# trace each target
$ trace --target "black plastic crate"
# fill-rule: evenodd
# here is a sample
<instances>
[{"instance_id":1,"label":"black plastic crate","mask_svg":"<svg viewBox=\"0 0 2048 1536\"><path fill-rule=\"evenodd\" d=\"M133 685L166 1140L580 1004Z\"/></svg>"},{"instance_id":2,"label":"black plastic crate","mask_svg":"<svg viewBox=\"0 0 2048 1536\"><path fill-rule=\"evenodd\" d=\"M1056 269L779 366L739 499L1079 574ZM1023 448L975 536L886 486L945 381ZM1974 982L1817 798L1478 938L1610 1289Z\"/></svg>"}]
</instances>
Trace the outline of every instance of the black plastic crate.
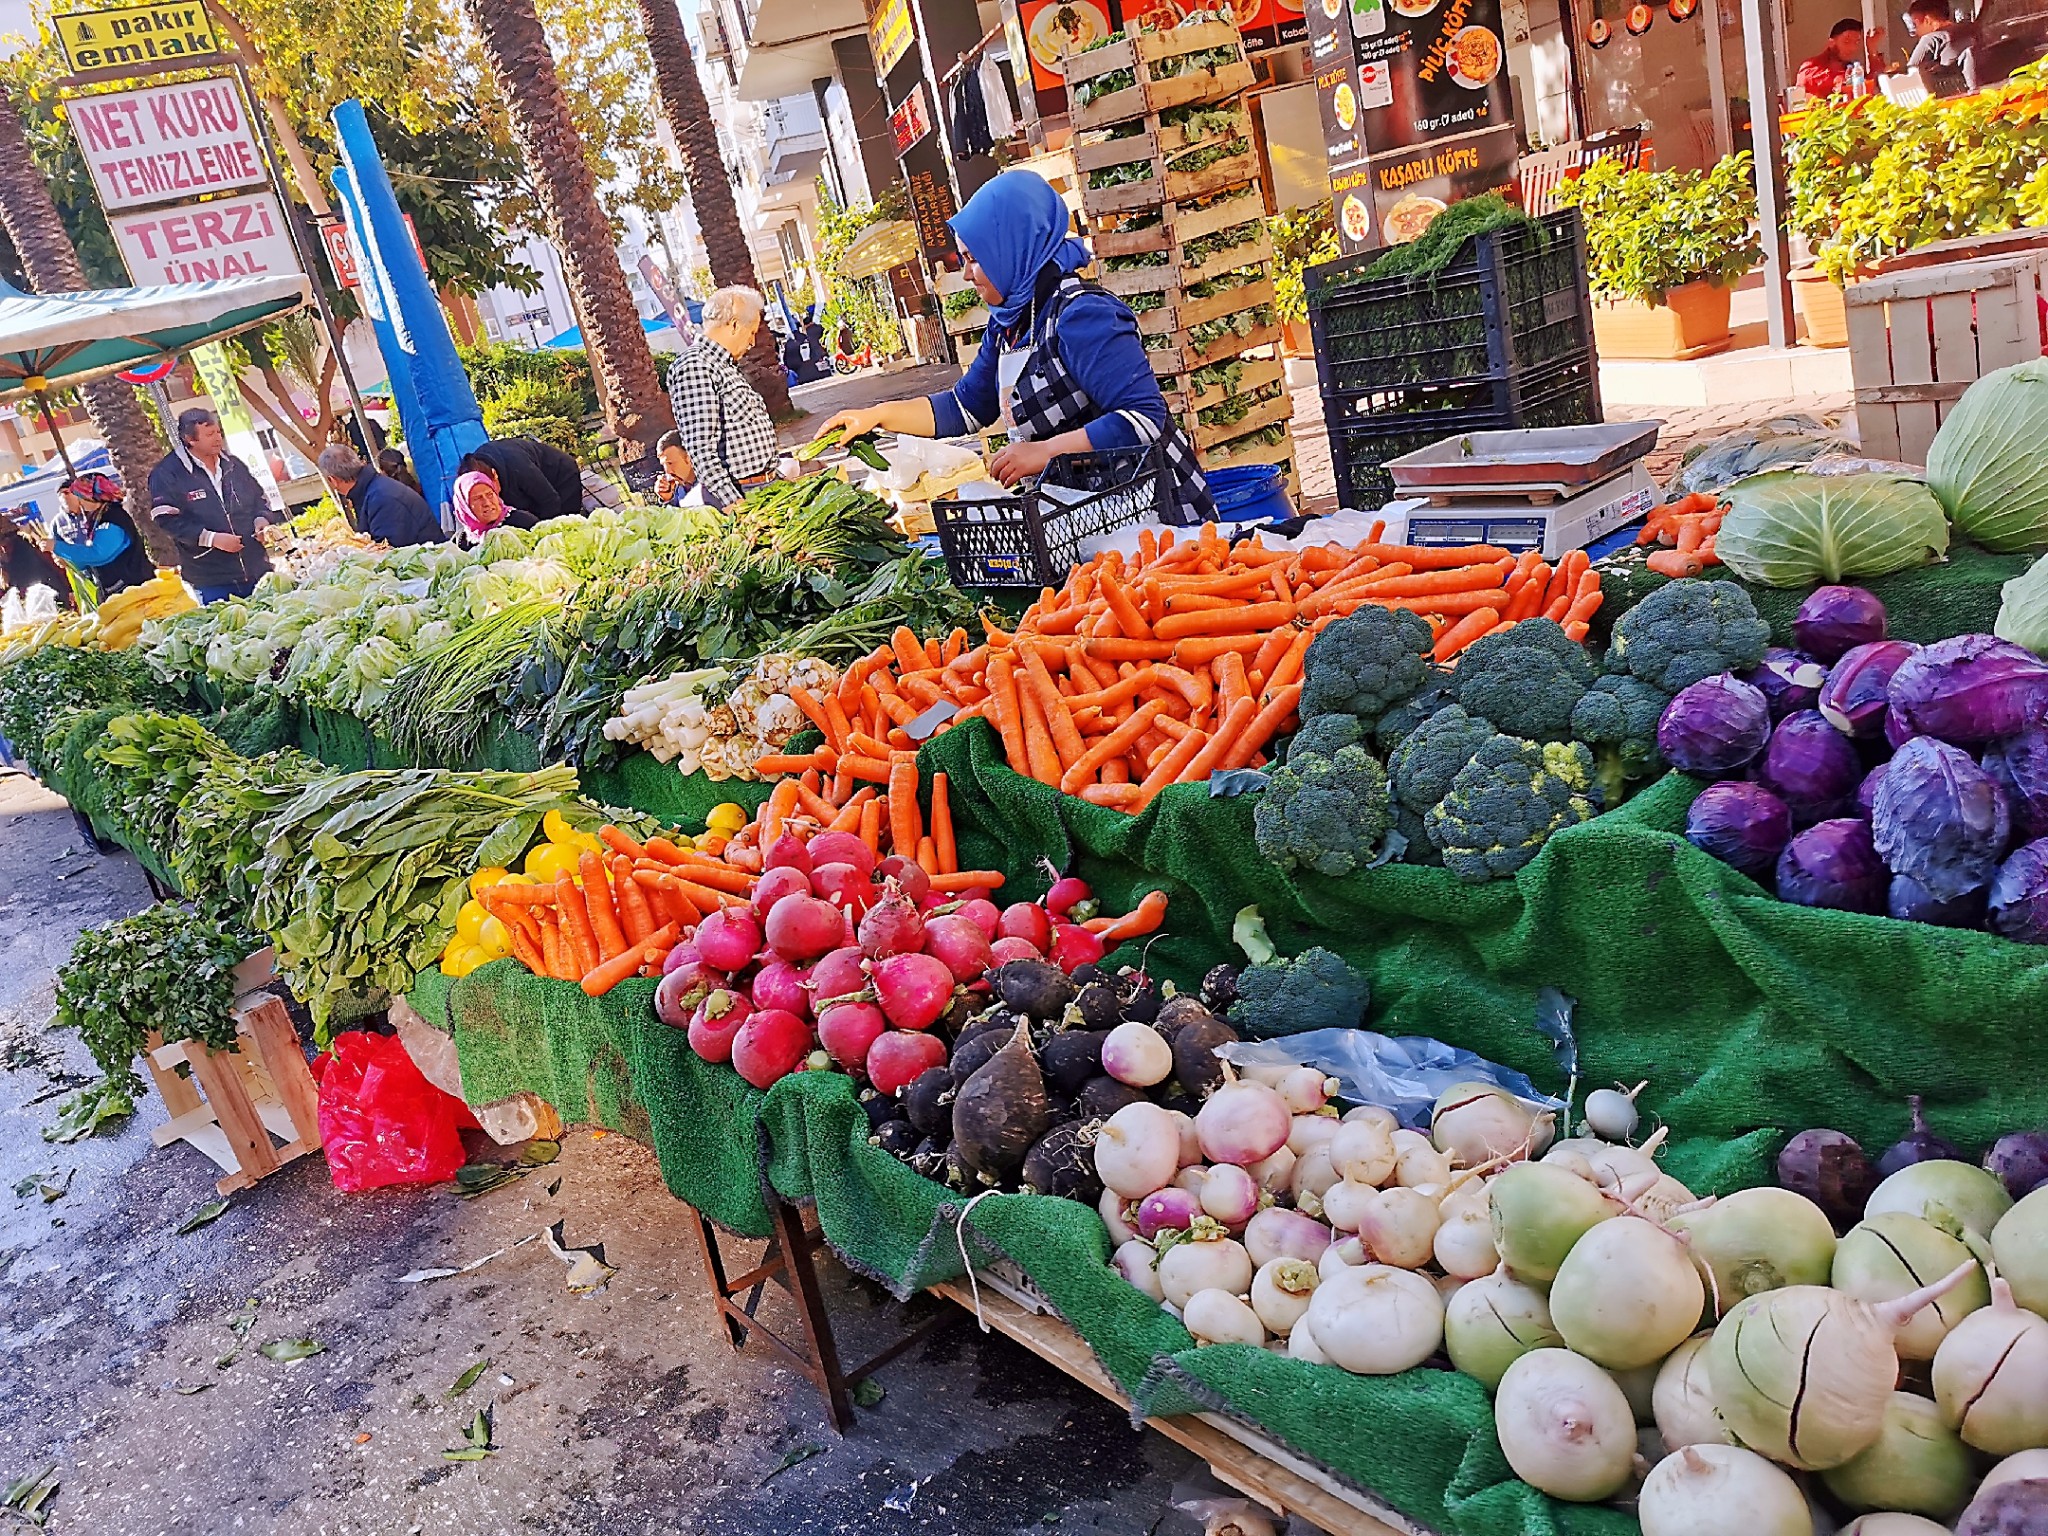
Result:
<instances>
[{"instance_id":1,"label":"black plastic crate","mask_svg":"<svg viewBox=\"0 0 2048 1536\"><path fill-rule=\"evenodd\" d=\"M1445 270L1424 276L1344 281L1385 254L1376 250L1312 267L1305 272L1307 303L1319 370L1325 390L1374 390L1418 386L1443 386L1511 374L1567 359L1594 357L1583 226L1577 208L1567 208L1539 219L1538 228L1516 227L1477 235Z\"/></svg>"},{"instance_id":2,"label":"black plastic crate","mask_svg":"<svg viewBox=\"0 0 2048 1536\"><path fill-rule=\"evenodd\" d=\"M1462 407L1362 412L1355 407L1376 396L1350 397L1325 395L1323 401L1338 499L1346 507L1362 511L1380 506L1396 496L1393 480L1383 467L1388 460L1465 432L1591 424L1603 420L1596 366L1564 363L1513 383L1501 382L1484 399ZM1460 398L1456 391L1442 391L1436 396L1448 402Z\"/></svg>"},{"instance_id":3,"label":"black plastic crate","mask_svg":"<svg viewBox=\"0 0 2048 1536\"><path fill-rule=\"evenodd\" d=\"M1161 448L1156 445L1054 456L1037 483L1014 495L980 500L936 499L931 509L951 580L961 588L1035 588L1060 585L1078 558L1083 542L1148 518L1167 521L1175 506ZM1080 501L1067 504L1040 489L1044 482L1089 493Z\"/></svg>"}]
</instances>

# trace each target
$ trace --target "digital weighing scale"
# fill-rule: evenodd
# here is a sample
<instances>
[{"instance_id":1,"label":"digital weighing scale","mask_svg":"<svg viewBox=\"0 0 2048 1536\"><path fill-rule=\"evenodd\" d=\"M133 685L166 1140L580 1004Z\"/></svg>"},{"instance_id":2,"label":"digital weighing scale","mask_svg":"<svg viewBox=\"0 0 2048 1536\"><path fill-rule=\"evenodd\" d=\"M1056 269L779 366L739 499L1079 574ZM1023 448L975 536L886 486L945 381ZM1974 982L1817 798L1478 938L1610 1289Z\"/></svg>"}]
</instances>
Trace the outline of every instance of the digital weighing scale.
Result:
<instances>
[{"instance_id":1,"label":"digital weighing scale","mask_svg":"<svg viewBox=\"0 0 2048 1536\"><path fill-rule=\"evenodd\" d=\"M1377 513L1387 521L1387 540L1421 546L1489 544L1516 551L1536 549L1551 562L1649 513L1660 493L1642 460L1656 442L1662 422L1649 422L1464 433L1386 462L1398 494Z\"/></svg>"}]
</instances>

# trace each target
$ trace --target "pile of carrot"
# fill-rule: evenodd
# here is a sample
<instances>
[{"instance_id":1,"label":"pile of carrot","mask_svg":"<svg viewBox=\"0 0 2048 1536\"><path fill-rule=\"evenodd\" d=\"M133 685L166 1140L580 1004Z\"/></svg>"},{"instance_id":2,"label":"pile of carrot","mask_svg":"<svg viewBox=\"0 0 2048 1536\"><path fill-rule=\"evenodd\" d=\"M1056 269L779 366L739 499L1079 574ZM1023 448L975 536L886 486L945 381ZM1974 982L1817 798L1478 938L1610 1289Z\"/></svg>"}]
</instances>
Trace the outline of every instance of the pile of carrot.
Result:
<instances>
[{"instance_id":1,"label":"pile of carrot","mask_svg":"<svg viewBox=\"0 0 2048 1536\"><path fill-rule=\"evenodd\" d=\"M858 784L887 784L915 743L907 728L937 704L955 708L947 725L980 715L997 729L1012 769L1098 804L1136 813L1170 784L1204 781L1212 771L1262 765L1267 744L1293 727L1308 646L1325 626L1368 605L1416 612L1431 622L1436 660L1447 663L1478 637L1524 618L1550 616L1580 639L1600 601L1599 578L1580 551L1553 568L1534 553L1520 557L1494 546L1431 548L1379 543L1382 524L1360 545L1269 551L1257 537L1232 546L1209 524L1187 539L1143 531L1135 558L1111 550L1073 568L1061 589L1044 589L1011 632L985 620L983 643L970 646L964 629L941 639L921 639L908 628L846 670L836 690L818 697L797 688L790 695L825 738L814 752L764 756L757 771L804 775L830 804L849 804Z\"/></svg>"},{"instance_id":2,"label":"pile of carrot","mask_svg":"<svg viewBox=\"0 0 2048 1536\"><path fill-rule=\"evenodd\" d=\"M1636 540L1637 545L1657 544L1663 546L1647 557L1646 564L1651 570L1674 579L1699 575L1706 567L1722 563L1714 550L1715 536L1725 515L1725 506L1712 493L1696 492L1652 508Z\"/></svg>"}]
</instances>

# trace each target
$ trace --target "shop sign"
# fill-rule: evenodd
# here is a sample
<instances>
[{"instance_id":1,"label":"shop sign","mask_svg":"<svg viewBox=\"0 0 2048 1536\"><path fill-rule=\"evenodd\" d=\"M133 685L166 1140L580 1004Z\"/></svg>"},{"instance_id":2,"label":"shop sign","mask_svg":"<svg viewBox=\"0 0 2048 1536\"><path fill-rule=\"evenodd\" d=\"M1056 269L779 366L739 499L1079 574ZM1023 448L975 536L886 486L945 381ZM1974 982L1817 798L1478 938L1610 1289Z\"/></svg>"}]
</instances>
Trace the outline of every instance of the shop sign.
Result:
<instances>
[{"instance_id":1,"label":"shop sign","mask_svg":"<svg viewBox=\"0 0 2048 1536\"><path fill-rule=\"evenodd\" d=\"M1349 64L1355 60L1352 31L1349 23L1347 0L1306 0L1304 15L1311 64L1319 74L1342 63Z\"/></svg>"},{"instance_id":2,"label":"shop sign","mask_svg":"<svg viewBox=\"0 0 2048 1536\"><path fill-rule=\"evenodd\" d=\"M109 211L266 184L269 176L240 86L231 78L215 78L76 98L67 105L74 133L104 208Z\"/></svg>"},{"instance_id":3,"label":"shop sign","mask_svg":"<svg viewBox=\"0 0 2048 1536\"><path fill-rule=\"evenodd\" d=\"M891 113L890 122L895 153L899 158L932 131L925 81L919 80L905 100Z\"/></svg>"},{"instance_id":4,"label":"shop sign","mask_svg":"<svg viewBox=\"0 0 2048 1536\"><path fill-rule=\"evenodd\" d=\"M52 16L51 23L64 59L75 73L130 65L138 74L169 66L205 62L222 53L220 43L202 3L111 6Z\"/></svg>"},{"instance_id":5,"label":"shop sign","mask_svg":"<svg viewBox=\"0 0 2048 1536\"><path fill-rule=\"evenodd\" d=\"M885 78L908 51L913 39L913 24L908 0L881 0L871 10L869 18L870 42L878 77Z\"/></svg>"},{"instance_id":6,"label":"shop sign","mask_svg":"<svg viewBox=\"0 0 2048 1536\"><path fill-rule=\"evenodd\" d=\"M1244 40L1247 52L1256 54L1300 43L1309 36L1309 27L1303 9L1303 0L1237 0L1234 9L1234 20ZM1313 5L1321 0L1308 0Z\"/></svg>"},{"instance_id":7,"label":"shop sign","mask_svg":"<svg viewBox=\"0 0 2048 1536\"><path fill-rule=\"evenodd\" d=\"M1387 243L1396 244L1416 239L1448 204L1489 192L1504 190L1514 185L1517 154L1516 137L1512 123L1474 133L1443 140L1400 154L1374 157L1371 163L1374 211Z\"/></svg>"},{"instance_id":8,"label":"shop sign","mask_svg":"<svg viewBox=\"0 0 2048 1536\"><path fill-rule=\"evenodd\" d=\"M953 253L953 237L947 221L958 211L949 182L930 168L919 168L910 171L907 178L912 216L920 243L928 260L938 264Z\"/></svg>"},{"instance_id":9,"label":"shop sign","mask_svg":"<svg viewBox=\"0 0 2048 1536\"><path fill-rule=\"evenodd\" d=\"M1333 169L1331 179L1333 212L1341 252L1348 255L1371 249L1383 243L1378 236L1378 222L1374 214L1373 169L1368 163L1342 169Z\"/></svg>"},{"instance_id":10,"label":"shop sign","mask_svg":"<svg viewBox=\"0 0 2048 1536\"><path fill-rule=\"evenodd\" d=\"M1038 105L1042 114L1068 112L1064 80L1064 59L1109 37L1115 29L1106 0L1018 0L1018 21L1030 59L1033 85L1040 98Z\"/></svg>"},{"instance_id":11,"label":"shop sign","mask_svg":"<svg viewBox=\"0 0 2048 1536\"><path fill-rule=\"evenodd\" d=\"M276 195L261 191L168 209L110 214L109 223L132 280L139 286L300 272L300 263Z\"/></svg>"},{"instance_id":12,"label":"shop sign","mask_svg":"<svg viewBox=\"0 0 2048 1536\"><path fill-rule=\"evenodd\" d=\"M1384 65L1384 84L1363 105L1366 143L1374 155L1403 152L1444 138L1513 123L1500 0L1385 0L1370 18L1380 30L1358 36L1359 63Z\"/></svg>"},{"instance_id":13,"label":"shop sign","mask_svg":"<svg viewBox=\"0 0 2048 1536\"><path fill-rule=\"evenodd\" d=\"M1358 70L1347 60L1316 74L1315 84L1322 123L1327 160L1333 170L1353 165L1365 157L1365 147L1362 137L1359 80Z\"/></svg>"}]
</instances>

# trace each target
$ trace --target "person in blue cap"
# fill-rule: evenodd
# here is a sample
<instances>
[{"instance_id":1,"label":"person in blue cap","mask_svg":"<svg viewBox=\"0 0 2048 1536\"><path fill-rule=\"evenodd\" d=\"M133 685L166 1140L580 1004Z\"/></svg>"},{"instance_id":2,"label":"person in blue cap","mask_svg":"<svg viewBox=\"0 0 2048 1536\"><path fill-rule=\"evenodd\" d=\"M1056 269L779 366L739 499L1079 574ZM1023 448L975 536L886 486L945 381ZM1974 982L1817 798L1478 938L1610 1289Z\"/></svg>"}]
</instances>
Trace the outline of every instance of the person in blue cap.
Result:
<instances>
[{"instance_id":1,"label":"person in blue cap","mask_svg":"<svg viewBox=\"0 0 2048 1536\"><path fill-rule=\"evenodd\" d=\"M1092 259L1086 245L1069 235L1069 211L1057 192L1037 173L1005 171L980 188L949 222L963 257L965 273L991 312L984 344L961 380L946 392L839 412L823 425L818 436L842 429L850 437L875 429L920 436L956 436L1007 423L1010 440L989 465L1006 486L1043 473L1055 455L1161 444L1178 517L1188 522L1212 519L1216 513L1195 455L1167 406L1143 348L1134 314L1119 298L1075 274Z\"/></svg>"}]
</instances>

